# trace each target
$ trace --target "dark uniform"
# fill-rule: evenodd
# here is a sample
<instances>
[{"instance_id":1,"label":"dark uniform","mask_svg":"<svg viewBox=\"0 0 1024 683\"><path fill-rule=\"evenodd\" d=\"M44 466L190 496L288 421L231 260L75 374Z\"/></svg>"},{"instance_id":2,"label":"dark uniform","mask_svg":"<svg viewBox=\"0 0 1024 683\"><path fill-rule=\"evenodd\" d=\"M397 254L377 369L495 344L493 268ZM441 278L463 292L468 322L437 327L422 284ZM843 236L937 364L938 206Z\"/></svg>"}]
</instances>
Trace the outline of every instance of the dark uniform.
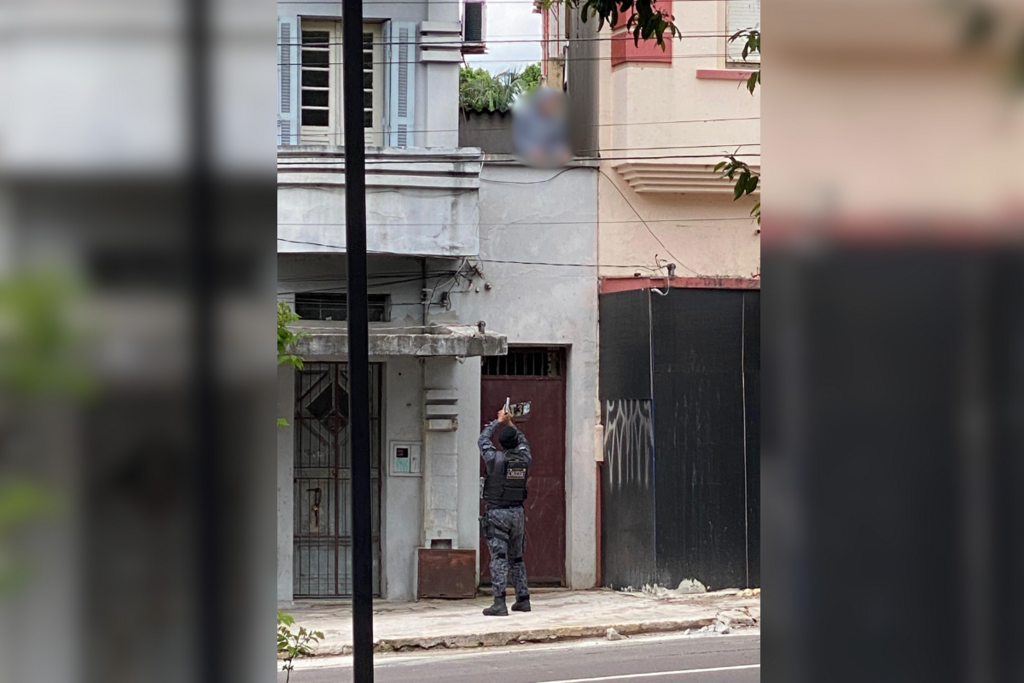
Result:
<instances>
[{"instance_id":1,"label":"dark uniform","mask_svg":"<svg viewBox=\"0 0 1024 683\"><path fill-rule=\"evenodd\" d=\"M516 602L512 609L519 611L529 611L529 595L525 565L522 558L525 547L525 515L523 505L526 495L526 479L532 456L529 445L524 434L516 428L518 443L514 448L507 450L496 449L491 440L495 429L503 425L494 420L485 427L478 440L478 444L487 474L484 485L483 496L487 503L487 509L482 521L483 530L491 557L490 566L495 606L504 611L505 593L509 575L515 588Z\"/></svg>"}]
</instances>

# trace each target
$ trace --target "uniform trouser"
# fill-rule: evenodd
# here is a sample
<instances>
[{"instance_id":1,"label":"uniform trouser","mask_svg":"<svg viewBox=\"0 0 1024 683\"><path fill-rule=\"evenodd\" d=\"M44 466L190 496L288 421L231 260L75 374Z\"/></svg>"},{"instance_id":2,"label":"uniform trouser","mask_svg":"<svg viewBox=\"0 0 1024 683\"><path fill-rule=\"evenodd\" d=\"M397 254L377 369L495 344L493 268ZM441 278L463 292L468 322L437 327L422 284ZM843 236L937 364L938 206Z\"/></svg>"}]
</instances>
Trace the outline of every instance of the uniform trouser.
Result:
<instances>
[{"instance_id":1,"label":"uniform trouser","mask_svg":"<svg viewBox=\"0 0 1024 683\"><path fill-rule=\"evenodd\" d=\"M492 509L485 512L488 524L487 543L491 558L490 567L493 593L496 598L504 599L507 584L510 578L514 586L517 600L529 599L529 593L525 565L522 558L525 547L525 514L522 506L504 509Z\"/></svg>"}]
</instances>

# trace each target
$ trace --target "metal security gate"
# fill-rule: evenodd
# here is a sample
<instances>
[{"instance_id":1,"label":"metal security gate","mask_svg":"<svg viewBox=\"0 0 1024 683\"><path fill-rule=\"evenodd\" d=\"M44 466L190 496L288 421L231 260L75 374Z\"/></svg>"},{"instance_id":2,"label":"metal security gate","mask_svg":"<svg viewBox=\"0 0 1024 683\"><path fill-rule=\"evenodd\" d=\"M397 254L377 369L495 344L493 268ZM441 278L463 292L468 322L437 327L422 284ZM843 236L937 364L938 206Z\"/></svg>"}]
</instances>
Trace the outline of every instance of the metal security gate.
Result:
<instances>
[{"instance_id":1,"label":"metal security gate","mask_svg":"<svg viewBox=\"0 0 1024 683\"><path fill-rule=\"evenodd\" d=\"M348 368L346 363L336 362L306 363L296 375L294 486L294 596L298 598L350 596L352 592L351 479L348 425L349 421ZM370 364L370 386L373 570L374 595L380 594L380 504L381 364Z\"/></svg>"}]
</instances>

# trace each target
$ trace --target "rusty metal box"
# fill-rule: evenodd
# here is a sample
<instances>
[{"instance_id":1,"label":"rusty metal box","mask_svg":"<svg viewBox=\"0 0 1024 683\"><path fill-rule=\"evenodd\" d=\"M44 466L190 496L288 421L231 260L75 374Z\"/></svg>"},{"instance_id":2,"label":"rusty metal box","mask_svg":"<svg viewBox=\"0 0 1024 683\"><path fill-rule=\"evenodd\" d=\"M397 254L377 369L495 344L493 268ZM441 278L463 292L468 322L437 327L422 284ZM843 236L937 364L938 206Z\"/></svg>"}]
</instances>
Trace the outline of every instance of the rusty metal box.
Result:
<instances>
[{"instance_id":1,"label":"rusty metal box","mask_svg":"<svg viewBox=\"0 0 1024 683\"><path fill-rule=\"evenodd\" d=\"M477 556L474 549L420 548L418 552L418 577L417 598L473 598L476 594L476 570Z\"/></svg>"}]
</instances>

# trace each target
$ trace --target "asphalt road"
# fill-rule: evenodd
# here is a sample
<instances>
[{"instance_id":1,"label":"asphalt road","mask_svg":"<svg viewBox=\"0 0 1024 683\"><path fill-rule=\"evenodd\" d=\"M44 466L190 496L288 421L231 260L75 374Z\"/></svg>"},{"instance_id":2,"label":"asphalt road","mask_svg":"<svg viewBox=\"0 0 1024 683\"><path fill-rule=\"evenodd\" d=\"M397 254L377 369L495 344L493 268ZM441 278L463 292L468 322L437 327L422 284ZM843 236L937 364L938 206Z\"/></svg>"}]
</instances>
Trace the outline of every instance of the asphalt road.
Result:
<instances>
[{"instance_id":1,"label":"asphalt road","mask_svg":"<svg viewBox=\"0 0 1024 683\"><path fill-rule=\"evenodd\" d=\"M428 654L378 656L375 665L375 682L380 683L421 683L433 681L448 683L613 683L633 681L656 683L748 683L760 681L760 634L743 635L723 636L684 636L635 638L621 641L581 641L574 644L521 646L508 648ZM292 672L291 683L348 683L352 681L351 658L338 658L333 661L311 662ZM284 674L280 672L278 681L284 682Z\"/></svg>"}]
</instances>

